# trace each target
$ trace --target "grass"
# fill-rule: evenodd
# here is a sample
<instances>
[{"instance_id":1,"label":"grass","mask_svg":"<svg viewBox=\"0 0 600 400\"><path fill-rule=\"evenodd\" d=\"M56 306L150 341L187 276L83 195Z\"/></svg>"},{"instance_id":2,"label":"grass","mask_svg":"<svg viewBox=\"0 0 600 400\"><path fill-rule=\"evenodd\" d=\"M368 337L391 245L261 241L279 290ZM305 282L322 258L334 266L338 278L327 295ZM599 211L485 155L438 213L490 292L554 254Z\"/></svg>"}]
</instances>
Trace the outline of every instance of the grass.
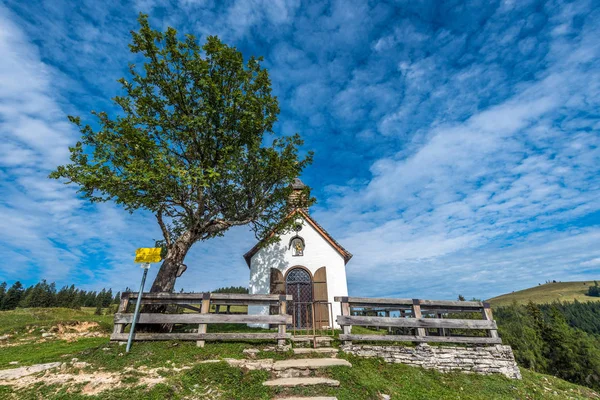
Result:
<instances>
[{"instance_id":1,"label":"grass","mask_svg":"<svg viewBox=\"0 0 600 400\"><path fill-rule=\"evenodd\" d=\"M519 304L526 304L530 301L537 304L551 303L555 301L568 302L572 302L576 300L580 302L595 301L600 301L600 297L595 297L587 296L588 287L594 285L594 281L586 281L584 282L563 282L549 283L495 297L488 300L492 306L502 306L509 305L515 302Z\"/></svg>"},{"instance_id":2,"label":"grass","mask_svg":"<svg viewBox=\"0 0 600 400\"><path fill-rule=\"evenodd\" d=\"M15 367L9 362L18 362L19 366L23 366L50 362L59 361L68 361L67 356L78 357L80 353L107 343L107 339L103 338L84 338L74 342L67 342L62 340L50 341L39 343L32 343L15 346L1 348L0 355L0 369Z\"/></svg>"},{"instance_id":3,"label":"grass","mask_svg":"<svg viewBox=\"0 0 600 400\"><path fill-rule=\"evenodd\" d=\"M17 391L0 386L0 397L8 399L117 399L121 398L136 399L241 399L270 399L276 396L290 395L307 396L335 396L340 400L376 400L382 394L390 395L392 399L447 399L476 400L499 399L595 399L599 396L588 389L568 383L556 378L523 370L524 379L518 382L501 376L485 376L456 373L444 374L434 371L411 367L399 364L388 364L376 359L365 359L348 356L348 360L354 364L352 368L335 367L327 369L324 374L341 382L340 388L316 388L276 389L264 387L261 383L270 377L266 371L243 371L223 363L197 364L190 369L168 377L166 382L153 387L136 386L105 391L95 396L85 396L80 392L81 388L51 385L42 385Z\"/></svg>"},{"instance_id":4,"label":"grass","mask_svg":"<svg viewBox=\"0 0 600 400\"><path fill-rule=\"evenodd\" d=\"M229 358L243 358L245 348L263 348L274 345L270 342L258 343L207 343L204 348L197 348L193 342L157 342L135 343L130 354L125 354L124 346L108 343L108 333L104 337L85 338L69 343L62 340L49 340L41 343L33 342L0 348L0 368L15 367L8 362L17 361L22 365L56 361L65 361L76 358L89 364L84 370L88 373L99 371L122 374L121 384L95 395L85 394L85 384L71 383L56 385L42 383L20 389L0 385L0 398L5 399L152 399L269 399L285 395L314 396L335 396L340 400L376 400L382 394L390 395L392 399L459 399L464 400L499 399L596 399L600 397L589 389L554 378L522 369L523 381L510 380L502 376L486 376L456 373L446 374L398 364L388 364L378 359L365 359L348 355L341 355L353 364L352 368L339 367L326 369L323 374L341 382L340 388L319 387L315 388L278 389L268 388L261 384L270 377L266 371L245 371L230 366L224 362L203 364L199 361ZM101 321L104 316L93 316L93 311L72 314L62 309L52 310L20 310L0 313L0 326L11 324L11 331L40 331L34 324L39 322L44 326L71 320ZM140 384L144 375L141 367L158 368L165 381L152 387ZM292 352L278 353L265 351L257 355L262 358L286 359L292 357ZM36 315L36 321L24 319L23 315ZM135 368L124 374L124 368ZM173 366L190 368L177 370Z\"/></svg>"},{"instance_id":5,"label":"grass","mask_svg":"<svg viewBox=\"0 0 600 400\"><path fill-rule=\"evenodd\" d=\"M95 322L99 324L101 328L107 332L112 329L113 315L94 315L95 308L84 308L77 310L66 308L26 308L0 312L0 335L9 333L18 335L26 333L32 328L38 329L48 328L59 323L73 322L82 321Z\"/></svg>"}]
</instances>

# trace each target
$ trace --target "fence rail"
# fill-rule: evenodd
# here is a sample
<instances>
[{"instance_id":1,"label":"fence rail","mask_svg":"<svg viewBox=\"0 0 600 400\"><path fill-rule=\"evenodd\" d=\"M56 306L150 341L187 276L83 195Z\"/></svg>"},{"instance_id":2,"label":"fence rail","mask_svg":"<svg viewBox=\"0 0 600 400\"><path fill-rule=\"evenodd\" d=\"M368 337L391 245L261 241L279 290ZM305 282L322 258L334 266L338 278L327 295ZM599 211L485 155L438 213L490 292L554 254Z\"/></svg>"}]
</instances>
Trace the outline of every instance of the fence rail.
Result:
<instances>
[{"instance_id":1,"label":"fence rail","mask_svg":"<svg viewBox=\"0 0 600 400\"><path fill-rule=\"evenodd\" d=\"M290 336L286 331L286 325L292 323L292 316L286 313L286 305L292 299L292 295L263 295L207 293L144 293L141 301L143 305L176 305L199 313L168 314L164 313L151 313L143 312L139 314L137 322L141 324L198 324L198 333L165 333L161 332L153 333L136 332L133 340L190 340L197 341L198 346L203 347L206 340L210 341L259 339L266 340L277 340L279 345L283 345ZM127 292L122 294L118 311L115 315L113 332L111 336L111 341L127 341L128 335L125 331L126 326L133 322L134 314L127 312L129 305L138 297L138 293ZM208 324L269 324L278 326L278 332L250 333L206 333ZM274 305L278 306L278 315L259 315L211 313L211 304L218 307L235 305L250 306L254 305L269 306Z\"/></svg>"},{"instance_id":2,"label":"fence rail","mask_svg":"<svg viewBox=\"0 0 600 400\"><path fill-rule=\"evenodd\" d=\"M481 344L498 344L502 343L497 331L497 326L488 303L476 301L459 301L408 299L387 299L348 297L335 297L335 301L340 302L342 313L336 318L343 331L339 338L346 344L350 344L354 341L441 342L446 343ZM386 327L390 330L395 329L413 329L416 334L388 334L384 335L368 334L351 334L351 326L376 327ZM458 330L462 331L479 330L485 331L486 336L464 335L457 335L450 330ZM461 313L474 313L482 319L467 319L449 318ZM398 317L390 317L393 312Z\"/></svg>"}]
</instances>

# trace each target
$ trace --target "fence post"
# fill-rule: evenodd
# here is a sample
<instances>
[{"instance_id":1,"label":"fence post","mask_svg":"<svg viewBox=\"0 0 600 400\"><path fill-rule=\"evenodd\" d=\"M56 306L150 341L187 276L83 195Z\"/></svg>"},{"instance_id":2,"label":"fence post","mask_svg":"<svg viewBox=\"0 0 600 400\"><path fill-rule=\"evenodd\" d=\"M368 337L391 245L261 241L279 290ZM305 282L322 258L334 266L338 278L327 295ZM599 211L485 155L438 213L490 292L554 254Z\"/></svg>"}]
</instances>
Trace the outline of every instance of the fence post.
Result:
<instances>
[{"instance_id":1,"label":"fence post","mask_svg":"<svg viewBox=\"0 0 600 400\"><path fill-rule=\"evenodd\" d=\"M386 310L385 313L385 317L390 318L390 310ZM392 327L388 327L388 333L391 333L392 331Z\"/></svg>"},{"instance_id":2,"label":"fence post","mask_svg":"<svg viewBox=\"0 0 600 400\"><path fill-rule=\"evenodd\" d=\"M279 300L279 315L287 316L287 299L286 295L280 295ZM279 325L278 329L278 333L281 335L285 335L286 333L286 323L284 323ZM282 347L286 345L286 339L279 338L277 341L279 347Z\"/></svg>"},{"instance_id":3,"label":"fence post","mask_svg":"<svg viewBox=\"0 0 600 400\"><path fill-rule=\"evenodd\" d=\"M415 318L422 318L420 303L420 299L413 299L413 304L412 309L414 317ZM417 328L417 336L426 336L426 333L425 328Z\"/></svg>"},{"instance_id":4,"label":"fence post","mask_svg":"<svg viewBox=\"0 0 600 400\"><path fill-rule=\"evenodd\" d=\"M350 316L350 306L348 302L348 297L342 297L341 300L341 314L344 316ZM343 334L346 335L350 335L351 333L351 326L344 325L343 327L342 325ZM352 345L352 341L348 340L346 340L342 342L345 345Z\"/></svg>"},{"instance_id":5,"label":"fence post","mask_svg":"<svg viewBox=\"0 0 600 400\"><path fill-rule=\"evenodd\" d=\"M485 302L484 301L483 306L482 315L484 320L493 321L493 315L492 310L489 303ZM494 338L498 338L499 336L497 330L491 328L488 332L488 336Z\"/></svg>"},{"instance_id":6,"label":"fence post","mask_svg":"<svg viewBox=\"0 0 600 400\"><path fill-rule=\"evenodd\" d=\"M439 328L438 331L441 337L442 336L446 336L446 329L444 328ZM436 315L438 319L443 319L443 314L439 312Z\"/></svg>"},{"instance_id":7,"label":"fence post","mask_svg":"<svg viewBox=\"0 0 600 400\"><path fill-rule=\"evenodd\" d=\"M211 293L203 293L203 298L201 308L201 314L208 314L210 311L210 301ZM207 329L207 324L199 324L198 328L198 332L199 334L206 333ZM200 347L204 347L206 341L202 340L198 340L197 342L197 346Z\"/></svg>"},{"instance_id":8,"label":"fence post","mask_svg":"<svg viewBox=\"0 0 600 400\"><path fill-rule=\"evenodd\" d=\"M121 294L121 298L117 313L118 314L126 313L129 305L130 297L130 293L128 292L124 292ZM124 333L126 324L116 323L114 323L113 331L113 335L115 335Z\"/></svg>"}]
</instances>

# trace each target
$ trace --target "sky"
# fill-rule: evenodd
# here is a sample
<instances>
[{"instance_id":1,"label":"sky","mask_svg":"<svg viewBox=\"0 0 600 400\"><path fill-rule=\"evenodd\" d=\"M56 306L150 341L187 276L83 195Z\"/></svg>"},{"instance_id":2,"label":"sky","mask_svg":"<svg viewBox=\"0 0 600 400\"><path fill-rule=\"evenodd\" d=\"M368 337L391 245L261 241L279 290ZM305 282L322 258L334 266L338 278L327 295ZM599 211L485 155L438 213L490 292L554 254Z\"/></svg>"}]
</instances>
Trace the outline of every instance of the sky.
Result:
<instances>
[{"instance_id":1,"label":"sky","mask_svg":"<svg viewBox=\"0 0 600 400\"><path fill-rule=\"evenodd\" d=\"M600 280L600 1L348 1L248 0L226 1L194 0L164 1L142 0L129 2L1 0L0 7L0 281L32 283L42 279L89 289L137 287L142 271L132 262L136 247L151 247L161 234L153 216L143 212L129 214L112 203L92 204L77 197L76 188L47 178L53 168L68 161L68 146L78 141L79 133L67 120L67 115L78 115L92 123L91 109L117 115L111 98L121 93L117 79L127 75L127 62L135 61L127 46L139 12L148 13L153 28L175 27L181 34L193 33L202 43L208 35L216 35L248 56L263 56L282 108L275 130L282 135L300 133L305 140L304 150L315 150L315 161L301 176L318 200L310 214L355 257L346 265L350 296L452 299L458 296L486 298L553 280ZM196 244L185 259L189 270L178 280L177 289L200 291L248 283L249 270L241 256L256 243L253 234L243 227L229 231L224 237ZM149 272L152 280L158 268L156 264Z\"/></svg>"}]
</instances>

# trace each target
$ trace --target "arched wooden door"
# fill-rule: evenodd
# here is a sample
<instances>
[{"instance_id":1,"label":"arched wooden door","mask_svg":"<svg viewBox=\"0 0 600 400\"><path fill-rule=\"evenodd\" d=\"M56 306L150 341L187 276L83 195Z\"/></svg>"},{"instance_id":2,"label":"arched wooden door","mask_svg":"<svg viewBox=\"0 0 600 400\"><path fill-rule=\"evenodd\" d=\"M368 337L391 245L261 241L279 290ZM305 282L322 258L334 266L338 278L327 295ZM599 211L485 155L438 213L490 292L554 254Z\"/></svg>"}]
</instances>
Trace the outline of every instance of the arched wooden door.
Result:
<instances>
[{"instance_id":1,"label":"arched wooden door","mask_svg":"<svg viewBox=\"0 0 600 400\"><path fill-rule=\"evenodd\" d=\"M281 271L276 268L271 268L270 273L270 294L276 294L281 295L285 294L285 284L284 277Z\"/></svg>"},{"instance_id":2,"label":"arched wooden door","mask_svg":"<svg viewBox=\"0 0 600 400\"><path fill-rule=\"evenodd\" d=\"M317 329L322 329L330 326L330 321L328 301L327 278L326 271L326 267L321 267L315 272L313 281L314 291L314 296L315 324Z\"/></svg>"},{"instance_id":3,"label":"arched wooden door","mask_svg":"<svg viewBox=\"0 0 600 400\"><path fill-rule=\"evenodd\" d=\"M300 267L294 267L288 271L285 278L286 290L286 294L292 295L292 303L289 312L293 317L293 323L296 328L301 329L307 329L312 327L313 323L312 319L313 283L311 275L309 271Z\"/></svg>"}]
</instances>

